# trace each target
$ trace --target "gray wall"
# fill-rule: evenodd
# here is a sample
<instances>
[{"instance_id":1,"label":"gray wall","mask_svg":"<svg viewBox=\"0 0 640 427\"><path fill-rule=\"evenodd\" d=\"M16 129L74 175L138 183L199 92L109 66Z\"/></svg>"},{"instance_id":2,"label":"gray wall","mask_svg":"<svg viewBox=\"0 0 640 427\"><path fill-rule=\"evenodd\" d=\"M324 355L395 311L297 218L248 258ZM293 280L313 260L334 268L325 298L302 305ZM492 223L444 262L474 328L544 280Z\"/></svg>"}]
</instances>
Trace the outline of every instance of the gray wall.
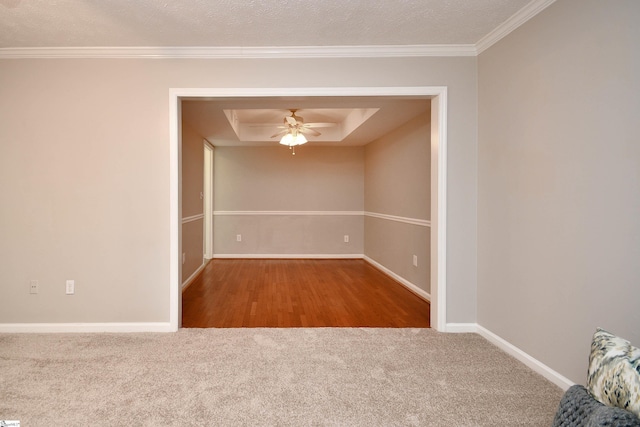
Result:
<instances>
[{"instance_id":1,"label":"gray wall","mask_svg":"<svg viewBox=\"0 0 640 427\"><path fill-rule=\"evenodd\" d=\"M0 300L4 302L0 323L31 322L167 322L169 318L169 89L196 87L251 87L448 86L448 156L448 322L474 322L476 318L476 207L477 79L476 57L432 57L424 58L294 59L279 60L119 59L0 59L0 193L3 199L0 209ZM64 296L65 279L76 279L76 296ZM28 280L41 280L39 296L28 295Z\"/></svg>"},{"instance_id":2,"label":"gray wall","mask_svg":"<svg viewBox=\"0 0 640 427\"><path fill-rule=\"evenodd\" d=\"M640 114L640 25L640 3L634 0L606 2L595 0L560 0L479 56L478 242L478 323L577 383L585 383L591 335L598 325L640 344L640 285L640 141L638 137L638 118Z\"/></svg>"},{"instance_id":3,"label":"gray wall","mask_svg":"<svg viewBox=\"0 0 640 427\"><path fill-rule=\"evenodd\" d=\"M214 256L247 255L334 255L363 253L363 239L364 147L316 147L304 145L296 148L296 156L287 147L217 147L214 165L214 208L216 212L214 219ZM349 243L344 243L344 235L349 235ZM242 237L240 243L235 239L239 233ZM307 215L315 211L318 215ZM344 215L337 212L354 213Z\"/></svg>"},{"instance_id":4,"label":"gray wall","mask_svg":"<svg viewBox=\"0 0 640 427\"><path fill-rule=\"evenodd\" d=\"M407 219L430 220L430 111L410 120L402 126L365 147L365 211ZM366 216L365 221L365 255L402 277L426 292L430 292L429 280L430 272L430 229L424 226L383 218ZM413 267L413 255L418 256L418 267Z\"/></svg>"}]
</instances>

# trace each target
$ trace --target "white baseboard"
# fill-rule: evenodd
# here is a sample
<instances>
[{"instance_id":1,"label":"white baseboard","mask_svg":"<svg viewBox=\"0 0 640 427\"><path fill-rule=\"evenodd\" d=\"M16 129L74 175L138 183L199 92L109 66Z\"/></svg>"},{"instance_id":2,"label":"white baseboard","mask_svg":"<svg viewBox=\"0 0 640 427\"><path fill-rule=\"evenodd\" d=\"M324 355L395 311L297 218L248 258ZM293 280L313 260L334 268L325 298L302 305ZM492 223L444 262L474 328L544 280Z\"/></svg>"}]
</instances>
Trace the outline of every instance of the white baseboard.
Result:
<instances>
[{"instance_id":1,"label":"white baseboard","mask_svg":"<svg viewBox=\"0 0 640 427\"><path fill-rule=\"evenodd\" d=\"M423 299L429 302L431 301L430 294L423 290L418 287L414 284L390 270L369 257L367 256L363 256L364 260L376 268L394 279L400 283L412 292Z\"/></svg>"},{"instance_id":2,"label":"white baseboard","mask_svg":"<svg viewBox=\"0 0 640 427\"><path fill-rule=\"evenodd\" d=\"M362 254L214 254L213 257L219 259L361 259L365 256Z\"/></svg>"},{"instance_id":3,"label":"white baseboard","mask_svg":"<svg viewBox=\"0 0 640 427\"><path fill-rule=\"evenodd\" d=\"M447 323L445 327L444 332L453 333L478 333L478 325L475 323Z\"/></svg>"},{"instance_id":4,"label":"white baseboard","mask_svg":"<svg viewBox=\"0 0 640 427\"><path fill-rule=\"evenodd\" d=\"M207 261L202 263L182 284L181 287L183 293L186 289L200 273L204 268L207 264L208 260Z\"/></svg>"},{"instance_id":5,"label":"white baseboard","mask_svg":"<svg viewBox=\"0 0 640 427\"><path fill-rule=\"evenodd\" d=\"M502 350L514 357L534 371L541 375L565 391L575 383L536 359L512 344L490 331L480 325L476 325L477 333L495 345Z\"/></svg>"},{"instance_id":6,"label":"white baseboard","mask_svg":"<svg viewBox=\"0 0 640 427\"><path fill-rule=\"evenodd\" d=\"M573 382L512 344L485 328L475 323L447 323L445 332L450 333L477 333L499 348L503 351L520 361L535 372L539 374L565 391L575 383Z\"/></svg>"},{"instance_id":7,"label":"white baseboard","mask_svg":"<svg viewBox=\"0 0 640 427\"><path fill-rule=\"evenodd\" d=\"M138 323L26 323L0 324L0 333L89 333L102 332L117 333L140 332L175 332L169 322L142 322Z\"/></svg>"}]
</instances>

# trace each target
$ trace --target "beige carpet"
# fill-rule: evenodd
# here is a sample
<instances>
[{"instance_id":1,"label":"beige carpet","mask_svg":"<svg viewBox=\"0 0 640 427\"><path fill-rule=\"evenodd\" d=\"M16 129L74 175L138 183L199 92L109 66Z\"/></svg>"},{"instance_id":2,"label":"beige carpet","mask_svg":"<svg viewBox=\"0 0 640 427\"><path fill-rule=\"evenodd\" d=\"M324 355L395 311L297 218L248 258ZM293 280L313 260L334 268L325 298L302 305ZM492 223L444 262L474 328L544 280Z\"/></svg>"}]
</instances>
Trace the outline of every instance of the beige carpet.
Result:
<instances>
[{"instance_id":1,"label":"beige carpet","mask_svg":"<svg viewBox=\"0 0 640 427\"><path fill-rule=\"evenodd\" d=\"M281 426L326 425L363 426L549 426L562 394L561 390L475 334L442 334L426 329L381 329L315 328L304 329L188 329L172 334L0 334L0 419L20 420L22 426L186 426L276 425Z\"/></svg>"}]
</instances>

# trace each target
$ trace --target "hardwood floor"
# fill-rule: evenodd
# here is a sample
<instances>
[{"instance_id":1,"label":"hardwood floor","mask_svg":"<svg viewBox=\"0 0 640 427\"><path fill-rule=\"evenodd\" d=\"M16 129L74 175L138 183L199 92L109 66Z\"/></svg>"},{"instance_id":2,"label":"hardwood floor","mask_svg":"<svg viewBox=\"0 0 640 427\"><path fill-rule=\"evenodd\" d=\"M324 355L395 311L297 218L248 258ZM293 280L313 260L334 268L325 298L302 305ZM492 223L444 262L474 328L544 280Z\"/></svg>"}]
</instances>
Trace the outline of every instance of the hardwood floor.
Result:
<instances>
[{"instance_id":1,"label":"hardwood floor","mask_svg":"<svg viewBox=\"0 0 640 427\"><path fill-rule=\"evenodd\" d=\"M429 304L389 277L362 260L284 260L262 259L214 259L209 262L203 271L183 293L183 327L421 327L429 327Z\"/></svg>"}]
</instances>

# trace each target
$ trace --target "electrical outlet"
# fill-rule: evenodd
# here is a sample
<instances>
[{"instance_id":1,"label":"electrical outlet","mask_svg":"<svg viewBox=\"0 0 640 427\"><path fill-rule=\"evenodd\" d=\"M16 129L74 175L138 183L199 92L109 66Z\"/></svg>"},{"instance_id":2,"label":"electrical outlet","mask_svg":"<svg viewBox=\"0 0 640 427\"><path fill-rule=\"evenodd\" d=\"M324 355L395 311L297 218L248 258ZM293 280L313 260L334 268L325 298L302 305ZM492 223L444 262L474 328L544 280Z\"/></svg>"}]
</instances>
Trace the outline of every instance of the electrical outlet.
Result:
<instances>
[{"instance_id":1,"label":"electrical outlet","mask_svg":"<svg viewBox=\"0 0 640 427\"><path fill-rule=\"evenodd\" d=\"M344 235L344 243L349 243L349 235Z\"/></svg>"},{"instance_id":2,"label":"electrical outlet","mask_svg":"<svg viewBox=\"0 0 640 427\"><path fill-rule=\"evenodd\" d=\"M418 266L418 260L417 255L413 255L413 266L416 267Z\"/></svg>"},{"instance_id":3,"label":"electrical outlet","mask_svg":"<svg viewBox=\"0 0 640 427\"><path fill-rule=\"evenodd\" d=\"M241 242L242 240L242 236L241 234L237 234L236 236L236 240L237 242Z\"/></svg>"},{"instance_id":4,"label":"electrical outlet","mask_svg":"<svg viewBox=\"0 0 640 427\"><path fill-rule=\"evenodd\" d=\"M32 294L38 294L39 292L39 281L37 280L31 280L30 283L29 293Z\"/></svg>"},{"instance_id":5,"label":"electrical outlet","mask_svg":"<svg viewBox=\"0 0 640 427\"><path fill-rule=\"evenodd\" d=\"M73 280L66 280L66 293L67 295L71 295L75 293L75 281Z\"/></svg>"}]
</instances>

